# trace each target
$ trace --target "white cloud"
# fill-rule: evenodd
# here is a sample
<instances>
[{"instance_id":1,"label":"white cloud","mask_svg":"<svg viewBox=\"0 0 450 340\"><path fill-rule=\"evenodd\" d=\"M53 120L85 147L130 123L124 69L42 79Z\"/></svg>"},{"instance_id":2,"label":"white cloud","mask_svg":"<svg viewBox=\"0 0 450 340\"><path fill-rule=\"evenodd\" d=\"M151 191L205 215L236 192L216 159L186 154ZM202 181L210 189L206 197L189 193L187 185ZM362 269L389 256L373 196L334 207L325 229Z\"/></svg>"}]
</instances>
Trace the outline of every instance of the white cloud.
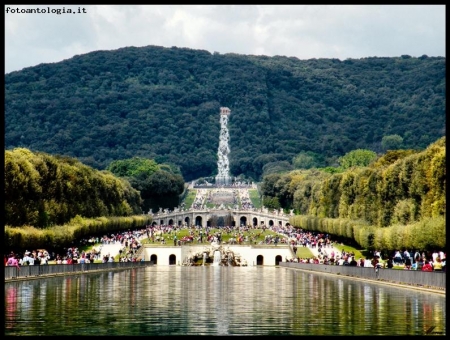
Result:
<instances>
[{"instance_id":1,"label":"white cloud","mask_svg":"<svg viewBox=\"0 0 450 340\"><path fill-rule=\"evenodd\" d=\"M71 9L86 8L87 14L42 14L7 13L5 8L5 73L42 63L57 62L75 55L97 50L109 50L129 46L143 46L154 45L168 47L174 46L205 50L212 52L263 55L273 56L278 55L294 56L300 59L321 58L358 58L374 56L399 56L405 54L414 55L445 56L445 5L147 5L14 5L9 8L28 9L32 8Z\"/></svg>"}]
</instances>

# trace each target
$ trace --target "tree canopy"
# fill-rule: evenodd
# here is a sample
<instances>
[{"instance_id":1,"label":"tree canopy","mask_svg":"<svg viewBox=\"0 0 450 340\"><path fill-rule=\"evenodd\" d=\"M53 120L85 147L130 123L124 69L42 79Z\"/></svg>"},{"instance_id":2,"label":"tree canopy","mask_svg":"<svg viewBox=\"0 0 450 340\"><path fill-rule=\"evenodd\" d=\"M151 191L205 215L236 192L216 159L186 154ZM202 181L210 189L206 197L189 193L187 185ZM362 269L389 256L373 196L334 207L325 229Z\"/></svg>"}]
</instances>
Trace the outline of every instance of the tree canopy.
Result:
<instances>
[{"instance_id":1,"label":"tree canopy","mask_svg":"<svg viewBox=\"0 0 450 340\"><path fill-rule=\"evenodd\" d=\"M109 172L94 169L71 157L47 154L40 152L33 152L24 148L17 148L5 151L5 224L13 226L31 225L43 228L54 225L61 225L78 215L85 217L118 216L128 216L142 212L141 208L142 200L138 191L131 187L129 181L114 176Z\"/></svg>"},{"instance_id":2,"label":"tree canopy","mask_svg":"<svg viewBox=\"0 0 450 340\"><path fill-rule=\"evenodd\" d=\"M115 175L127 179L134 188L139 191L143 202L142 211L152 210L157 211L159 207L174 209L179 203L179 196L184 192L184 180L177 167L169 164L158 164L155 160L138 157L114 161L106 168Z\"/></svg>"},{"instance_id":3,"label":"tree canopy","mask_svg":"<svg viewBox=\"0 0 450 340\"><path fill-rule=\"evenodd\" d=\"M338 162L343 169L347 169L354 166L368 166L372 162L377 159L377 154L373 151L369 150L357 149L358 150L353 150L347 153L343 156L339 158Z\"/></svg>"}]
</instances>

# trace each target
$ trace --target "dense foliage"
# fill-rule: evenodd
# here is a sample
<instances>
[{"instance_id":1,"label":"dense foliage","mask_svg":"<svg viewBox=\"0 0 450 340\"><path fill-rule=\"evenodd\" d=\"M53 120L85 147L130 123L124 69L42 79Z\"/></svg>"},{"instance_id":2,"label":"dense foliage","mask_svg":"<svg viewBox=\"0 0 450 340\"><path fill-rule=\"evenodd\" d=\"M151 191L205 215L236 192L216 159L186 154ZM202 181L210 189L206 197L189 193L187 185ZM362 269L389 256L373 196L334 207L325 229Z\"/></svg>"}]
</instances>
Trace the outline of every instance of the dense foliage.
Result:
<instances>
[{"instance_id":1,"label":"dense foliage","mask_svg":"<svg viewBox=\"0 0 450 340\"><path fill-rule=\"evenodd\" d=\"M147 211L151 210L155 212L162 208L167 208L172 209L180 204L180 196L184 191L184 180L177 167L166 164L159 164L152 160L136 157L130 159L113 161L107 169L117 176L127 179L134 188L140 192L143 203L142 207L143 211Z\"/></svg>"},{"instance_id":2,"label":"dense foliage","mask_svg":"<svg viewBox=\"0 0 450 340\"><path fill-rule=\"evenodd\" d=\"M376 57L357 59L317 59L303 60L279 56L274 57L211 53L201 50L149 46L140 48L129 47L111 51L99 51L77 56L58 63L44 64L5 74L5 147L10 150L17 147L53 154L61 154L79 159L82 163L100 170L106 169L112 161L138 157L178 165L185 180L216 175L217 171L217 151L220 131L219 112L221 105L232 109L228 125L230 134L230 170L233 176L243 175L258 181L265 170L272 173L297 167L303 160L294 158L299 154L313 156L308 163L323 166L335 166L338 158L351 150L366 149L379 153L389 148L422 150L432 142L445 135L445 101L446 75L445 58L423 56L417 59L406 56L392 58Z\"/></svg>"},{"instance_id":3,"label":"dense foliage","mask_svg":"<svg viewBox=\"0 0 450 340\"><path fill-rule=\"evenodd\" d=\"M384 155L366 166L354 166L342 172L331 174L319 169L297 170L285 173L272 174L265 176L261 184L261 193L264 199L264 204L275 199L285 208L292 209L301 214L327 218L341 218L353 220L361 220L378 227L385 227L396 223L405 224L418 221L424 218L445 216L446 157L444 136L423 151L419 152L410 150L389 151Z\"/></svg>"},{"instance_id":4,"label":"dense foliage","mask_svg":"<svg viewBox=\"0 0 450 340\"><path fill-rule=\"evenodd\" d=\"M393 250L403 243L403 247L415 247L419 249L439 248L445 247L446 177L446 163L445 136L421 151L407 150L391 150L366 166L353 166L342 172L332 173L317 169L303 170L295 170L290 172L266 175L260 185L265 205L274 208L278 208L277 203L286 208L294 209L298 215L293 219L292 224L304 228L334 234L356 240L361 245ZM413 231L419 234L412 235Z\"/></svg>"},{"instance_id":5,"label":"dense foliage","mask_svg":"<svg viewBox=\"0 0 450 340\"><path fill-rule=\"evenodd\" d=\"M353 150L349 152L343 156L338 159L339 164L342 169L347 169L356 166L367 166L371 163L377 158L377 154L373 151L367 150L357 149L359 150Z\"/></svg>"},{"instance_id":6,"label":"dense foliage","mask_svg":"<svg viewBox=\"0 0 450 340\"><path fill-rule=\"evenodd\" d=\"M126 230L142 229L144 225L150 225L153 220L151 215L139 214L141 215L126 216L118 217L118 216L90 218L84 218L78 215L63 225L54 225L44 229L35 227L30 225L15 227L6 225L4 229L4 249L16 252L22 252L26 249L51 249L57 253L65 252L67 248L79 244L80 240L89 238L96 235L100 237L114 233Z\"/></svg>"},{"instance_id":7,"label":"dense foliage","mask_svg":"<svg viewBox=\"0 0 450 340\"><path fill-rule=\"evenodd\" d=\"M5 197L5 224L11 226L19 226L28 225L41 228L57 225L62 225L78 215L89 218L108 216L128 216L142 213L141 207L142 201L139 192L131 186L128 181L114 176L111 172L97 170L83 164L76 159L64 156L54 156L41 152L35 152L22 148L17 148L5 151Z\"/></svg>"}]
</instances>

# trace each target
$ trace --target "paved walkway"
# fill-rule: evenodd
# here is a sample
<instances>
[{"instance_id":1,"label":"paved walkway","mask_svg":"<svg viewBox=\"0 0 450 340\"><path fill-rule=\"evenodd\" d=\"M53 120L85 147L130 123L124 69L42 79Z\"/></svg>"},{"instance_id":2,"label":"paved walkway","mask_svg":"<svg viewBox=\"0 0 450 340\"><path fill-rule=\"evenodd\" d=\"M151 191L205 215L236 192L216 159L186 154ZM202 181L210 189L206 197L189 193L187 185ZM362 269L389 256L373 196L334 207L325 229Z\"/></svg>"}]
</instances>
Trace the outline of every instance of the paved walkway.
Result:
<instances>
[{"instance_id":1,"label":"paved walkway","mask_svg":"<svg viewBox=\"0 0 450 340\"><path fill-rule=\"evenodd\" d=\"M122 244L118 243L114 243L112 244L103 244L101 248L101 258L103 258L105 256L112 256L114 257L119 254L119 250L123 248Z\"/></svg>"}]
</instances>

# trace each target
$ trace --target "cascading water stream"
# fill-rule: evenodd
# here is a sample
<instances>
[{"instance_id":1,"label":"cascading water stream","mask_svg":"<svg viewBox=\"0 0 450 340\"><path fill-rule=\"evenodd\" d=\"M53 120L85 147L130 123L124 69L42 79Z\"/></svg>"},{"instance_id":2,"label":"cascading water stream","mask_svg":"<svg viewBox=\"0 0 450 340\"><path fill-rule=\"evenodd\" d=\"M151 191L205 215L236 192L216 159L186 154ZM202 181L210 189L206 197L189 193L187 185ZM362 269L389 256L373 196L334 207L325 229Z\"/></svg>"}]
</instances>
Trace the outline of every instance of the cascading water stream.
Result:
<instances>
[{"instance_id":1,"label":"cascading water stream","mask_svg":"<svg viewBox=\"0 0 450 340\"><path fill-rule=\"evenodd\" d=\"M218 174L215 179L216 179L216 185L231 185L231 178L229 174L229 162L228 155L230 151L229 146L229 134L227 126L228 121L228 117L231 112L229 108L225 107L220 107L220 119L221 127L219 139L218 156Z\"/></svg>"},{"instance_id":2,"label":"cascading water stream","mask_svg":"<svg viewBox=\"0 0 450 340\"><path fill-rule=\"evenodd\" d=\"M221 261L221 251L219 250L215 250L214 253L214 257L212 266L219 266Z\"/></svg>"}]
</instances>

